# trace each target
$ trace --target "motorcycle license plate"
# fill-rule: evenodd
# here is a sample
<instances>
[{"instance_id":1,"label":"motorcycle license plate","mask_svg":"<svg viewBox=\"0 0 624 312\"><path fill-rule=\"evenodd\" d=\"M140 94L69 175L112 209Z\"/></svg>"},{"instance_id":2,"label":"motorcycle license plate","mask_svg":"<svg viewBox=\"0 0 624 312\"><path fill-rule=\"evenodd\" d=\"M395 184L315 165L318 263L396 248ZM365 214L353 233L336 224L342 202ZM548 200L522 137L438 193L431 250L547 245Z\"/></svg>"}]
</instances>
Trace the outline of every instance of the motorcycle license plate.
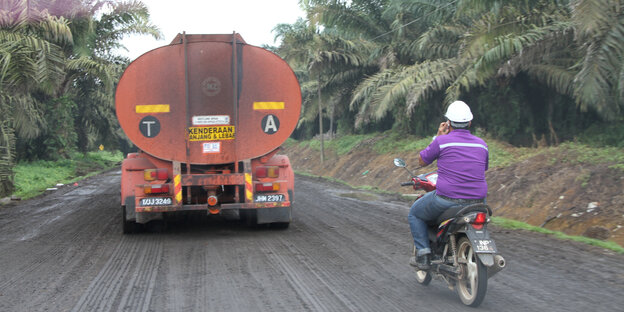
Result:
<instances>
[{"instance_id":1,"label":"motorcycle license plate","mask_svg":"<svg viewBox=\"0 0 624 312\"><path fill-rule=\"evenodd\" d=\"M139 203L139 206L167 206L172 205L172 198L170 197L153 197L149 198L142 198Z\"/></svg>"},{"instance_id":2,"label":"motorcycle license plate","mask_svg":"<svg viewBox=\"0 0 624 312\"><path fill-rule=\"evenodd\" d=\"M476 239L474 240L473 241L473 245L476 253L496 253L496 247L493 240L488 239Z\"/></svg>"}]
</instances>

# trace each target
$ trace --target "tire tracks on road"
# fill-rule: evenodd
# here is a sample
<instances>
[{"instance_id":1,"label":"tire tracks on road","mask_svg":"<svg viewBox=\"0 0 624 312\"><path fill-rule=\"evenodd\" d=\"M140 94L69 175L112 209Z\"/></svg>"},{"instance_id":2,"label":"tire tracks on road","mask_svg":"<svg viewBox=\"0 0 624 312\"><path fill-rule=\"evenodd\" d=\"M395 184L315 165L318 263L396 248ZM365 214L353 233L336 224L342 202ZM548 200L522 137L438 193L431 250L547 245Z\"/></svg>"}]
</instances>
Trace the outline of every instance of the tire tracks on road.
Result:
<instances>
[{"instance_id":1,"label":"tire tracks on road","mask_svg":"<svg viewBox=\"0 0 624 312\"><path fill-rule=\"evenodd\" d=\"M156 274L159 267L163 252L163 243L159 236L144 235L142 236L123 236L107 262L102 268L99 273L91 283L72 310L76 312L97 310L98 311L111 311L115 310L130 311L148 311L153 291L155 286Z\"/></svg>"}]
</instances>

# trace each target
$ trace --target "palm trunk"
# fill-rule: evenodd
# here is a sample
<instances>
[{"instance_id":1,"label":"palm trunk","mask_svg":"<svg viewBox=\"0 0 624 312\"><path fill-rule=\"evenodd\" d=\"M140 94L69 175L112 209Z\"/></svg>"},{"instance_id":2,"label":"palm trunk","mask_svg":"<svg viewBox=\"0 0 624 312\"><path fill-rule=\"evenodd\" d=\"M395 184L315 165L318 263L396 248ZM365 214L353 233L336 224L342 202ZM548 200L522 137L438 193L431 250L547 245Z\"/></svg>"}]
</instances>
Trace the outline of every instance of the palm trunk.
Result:
<instances>
[{"instance_id":1,"label":"palm trunk","mask_svg":"<svg viewBox=\"0 0 624 312\"><path fill-rule=\"evenodd\" d=\"M15 149L15 142L13 130L10 126L10 121L5 119L0 124L0 197L10 196L14 189L14 179L13 168Z\"/></svg>"},{"instance_id":2,"label":"palm trunk","mask_svg":"<svg viewBox=\"0 0 624 312\"><path fill-rule=\"evenodd\" d=\"M330 120L330 124L329 129L330 139L332 139L334 138L333 131L334 120L335 106L335 102L332 101L331 110Z\"/></svg>"},{"instance_id":3,"label":"palm trunk","mask_svg":"<svg viewBox=\"0 0 624 312\"><path fill-rule=\"evenodd\" d=\"M324 161L324 145L323 124L322 112L321 95L321 78L319 73L318 80L318 99L319 119L319 126L320 140L321 152L320 159L322 165Z\"/></svg>"}]
</instances>

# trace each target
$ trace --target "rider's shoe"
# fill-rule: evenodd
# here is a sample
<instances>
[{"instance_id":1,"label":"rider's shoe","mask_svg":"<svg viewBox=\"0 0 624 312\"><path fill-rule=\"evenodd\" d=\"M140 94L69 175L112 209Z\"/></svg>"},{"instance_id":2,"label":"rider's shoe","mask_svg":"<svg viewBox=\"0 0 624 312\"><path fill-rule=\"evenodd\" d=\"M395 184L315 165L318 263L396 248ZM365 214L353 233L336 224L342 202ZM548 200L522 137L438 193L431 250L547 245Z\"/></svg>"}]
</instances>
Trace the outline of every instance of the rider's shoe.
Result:
<instances>
[{"instance_id":1,"label":"rider's shoe","mask_svg":"<svg viewBox=\"0 0 624 312\"><path fill-rule=\"evenodd\" d=\"M418 268L422 270L429 270L431 265L431 254L423 254L425 255L418 256L416 259L416 263Z\"/></svg>"},{"instance_id":2,"label":"rider's shoe","mask_svg":"<svg viewBox=\"0 0 624 312\"><path fill-rule=\"evenodd\" d=\"M431 254L425 254L417 257L413 256L410 259L410 263L409 261L410 266L415 267L421 270L429 270L430 268L431 258Z\"/></svg>"}]
</instances>

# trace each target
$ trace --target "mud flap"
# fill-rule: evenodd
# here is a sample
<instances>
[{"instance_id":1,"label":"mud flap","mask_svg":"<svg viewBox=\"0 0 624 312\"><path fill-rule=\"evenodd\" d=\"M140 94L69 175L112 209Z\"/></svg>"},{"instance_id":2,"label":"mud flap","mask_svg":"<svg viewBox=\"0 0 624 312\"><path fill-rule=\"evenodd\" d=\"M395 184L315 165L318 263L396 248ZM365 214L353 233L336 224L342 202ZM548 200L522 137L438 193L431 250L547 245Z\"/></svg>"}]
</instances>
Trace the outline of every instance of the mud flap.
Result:
<instances>
[{"instance_id":1,"label":"mud flap","mask_svg":"<svg viewBox=\"0 0 624 312\"><path fill-rule=\"evenodd\" d=\"M291 222L291 207L280 207L276 208L265 208L257 209L257 223L260 224L280 222Z\"/></svg>"},{"instance_id":2,"label":"mud flap","mask_svg":"<svg viewBox=\"0 0 624 312\"><path fill-rule=\"evenodd\" d=\"M480 260L486 267L490 267L494 265L494 255L492 254L477 253L478 256Z\"/></svg>"},{"instance_id":3,"label":"mud flap","mask_svg":"<svg viewBox=\"0 0 624 312\"><path fill-rule=\"evenodd\" d=\"M135 196L127 196L125 200L125 214L126 212L125 220L130 221L135 221L136 219L135 200Z\"/></svg>"},{"instance_id":4,"label":"mud flap","mask_svg":"<svg viewBox=\"0 0 624 312\"><path fill-rule=\"evenodd\" d=\"M161 212L137 212L136 215L136 222L141 224L145 224L151 221L156 220L163 220L163 213Z\"/></svg>"}]
</instances>

